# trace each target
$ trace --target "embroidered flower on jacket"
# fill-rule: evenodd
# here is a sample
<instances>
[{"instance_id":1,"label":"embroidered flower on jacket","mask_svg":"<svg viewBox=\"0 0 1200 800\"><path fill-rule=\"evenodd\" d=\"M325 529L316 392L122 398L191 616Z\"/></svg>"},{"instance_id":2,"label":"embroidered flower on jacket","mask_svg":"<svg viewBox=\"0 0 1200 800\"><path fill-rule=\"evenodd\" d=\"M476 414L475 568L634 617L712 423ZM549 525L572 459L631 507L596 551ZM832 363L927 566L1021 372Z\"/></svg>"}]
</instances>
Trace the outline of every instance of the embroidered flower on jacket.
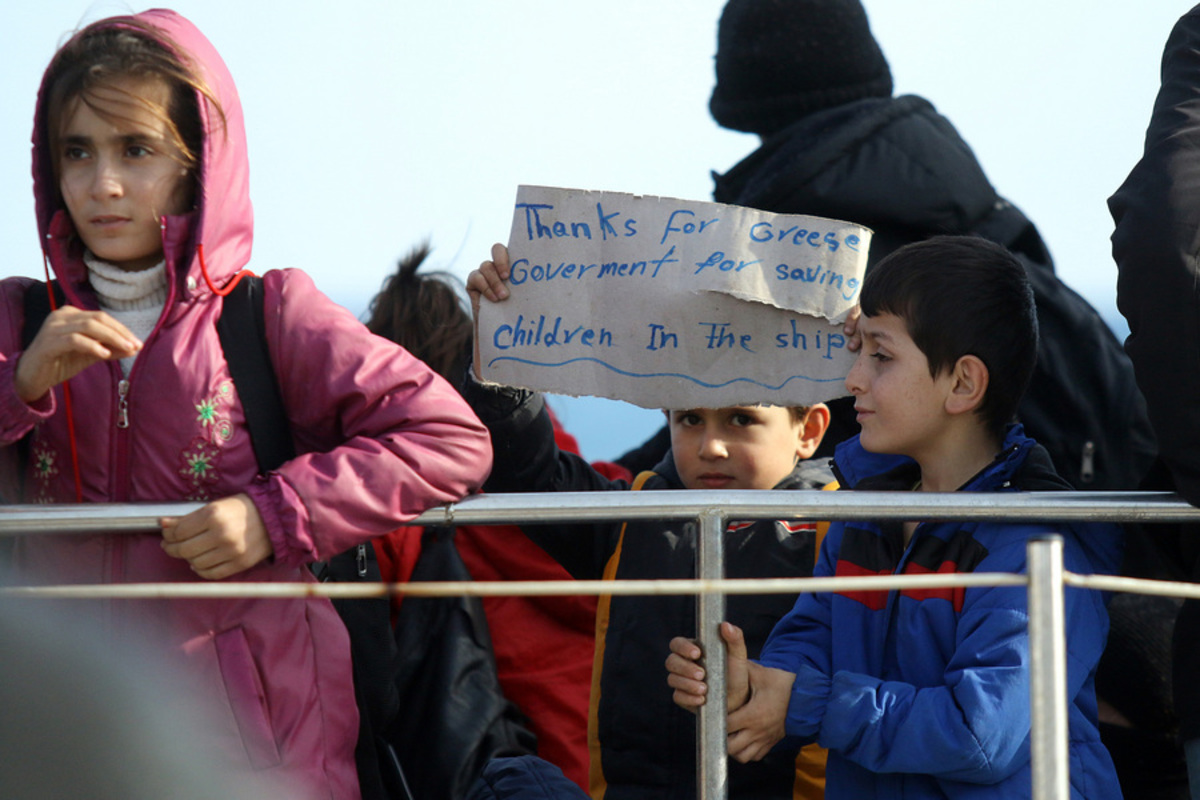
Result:
<instances>
[{"instance_id":1,"label":"embroidered flower on jacket","mask_svg":"<svg viewBox=\"0 0 1200 800\"><path fill-rule=\"evenodd\" d=\"M44 441L38 437L34 446L32 454L32 476L36 485L32 498L32 502L40 504L47 504L62 501L55 497L51 489L51 480L59 474L58 457L54 450Z\"/></svg>"},{"instance_id":2,"label":"embroidered flower on jacket","mask_svg":"<svg viewBox=\"0 0 1200 800\"><path fill-rule=\"evenodd\" d=\"M233 405L234 393L232 381L227 378L218 385L214 394L195 404L197 416L195 421L199 423L202 432L207 432L207 437L215 444L229 441L233 434L233 424L229 414L229 408Z\"/></svg>"},{"instance_id":3,"label":"embroidered flower on jacket","mask_svg":"<svg viewBox=\"0 0 1200 800\"><path fill-rule=\"evenodd\" d=\"M178 473L187 483L185 499L191 501L206 501L210 499L212 488L221 478L220 461L224 446L233 437L234 425L230 412L236 396L231 378L220 382L212 393L193 404L196 411L194 422L197 428L196 435L181 454Z\"/></svg>"},{"instance_id":4,"label":"embroidered flower on jacket","mask_svg":"<svg viewBox=\"0 0 1200 800\"><path fill-rule=\"evenodd\" d=\"M203 437L195 437L188 448L182 453L179 473L190 485L192 494L189 499L207 499L209 488L218 481L221 449Z\"/></svg>"},{"instance_id":5,"label":"embroidered flower on jacket","mask_svg":"<svg viewBox=\"0 0 1200 800\"><path fill-rule=\"evenodd\" d=\"M195 406L198 412L197 421L204 427L211 425L216 419L217 411L215 399L206 399Z\"/></svg>"},{"instance_id":6,"label":"embroidered flower on jacket","mask_svg":"<svg viewBox=\"0 0 1200 800\"><path fill-rule=\"evenodd\" d=\"M33 462L33 467L36 477L42 480L47 480L58 473L55 454L43 444L39 442L39 444L34 453Z\"/></svg>"}]
</instances>

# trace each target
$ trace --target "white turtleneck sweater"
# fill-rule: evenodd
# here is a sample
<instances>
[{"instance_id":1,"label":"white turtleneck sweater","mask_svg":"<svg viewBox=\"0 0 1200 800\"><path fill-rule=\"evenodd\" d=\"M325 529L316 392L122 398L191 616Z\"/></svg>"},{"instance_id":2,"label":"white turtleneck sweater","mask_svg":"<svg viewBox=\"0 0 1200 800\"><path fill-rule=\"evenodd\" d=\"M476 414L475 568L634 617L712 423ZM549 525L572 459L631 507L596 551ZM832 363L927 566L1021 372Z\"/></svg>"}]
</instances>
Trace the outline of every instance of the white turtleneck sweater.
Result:
<instances>
[{"instance_id":1,"label":"white turtleneck sweater","mask_svg":"<svg viewBox=\"0 0 1200 800\"><path fill-rule=\"evenodd\" d=\"M121 322L136 336L143 341L148 337L160 317L167 298L167 280L164 261L144 270L128 271L98 259L90 253L85 253L84 260L89 272L90 281L102 309ZM136 359L136 355L121 360L123 375L128 375Z\"/></svg>"}]
</instances>

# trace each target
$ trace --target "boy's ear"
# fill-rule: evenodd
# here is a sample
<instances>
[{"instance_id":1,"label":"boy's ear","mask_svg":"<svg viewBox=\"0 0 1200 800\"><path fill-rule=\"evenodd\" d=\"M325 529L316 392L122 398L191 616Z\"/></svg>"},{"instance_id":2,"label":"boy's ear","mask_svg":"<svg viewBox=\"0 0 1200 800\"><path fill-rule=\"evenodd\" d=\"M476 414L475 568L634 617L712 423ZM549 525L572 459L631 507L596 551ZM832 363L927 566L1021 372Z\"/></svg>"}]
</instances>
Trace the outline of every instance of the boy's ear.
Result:
<instances>
[{"instance_id":1,"label":"boy's ear","mask_svg":"<svg viewBox=\"0 0 1200 800\"><path fill-rule=\"evenodd\" d=\"M959 358L952 370L950 392L946 399L945 410L951 414L961 414L975 411L981 406L986 395L990 377L986 365L976 356L968 354Z\"/></svg>"},{"instance_id":2,"label":"boy's ear","mask_svg":"<svg viewBox=\"0 0 1200 800\"><path fill-rule=\"evenodd\" d=\"M801 460L811 458L818 448L829 426L831 418L831 413L828 407L822 403L811 405L800 423L801 429L797 452Z\"/></svg>"}]
</instances>

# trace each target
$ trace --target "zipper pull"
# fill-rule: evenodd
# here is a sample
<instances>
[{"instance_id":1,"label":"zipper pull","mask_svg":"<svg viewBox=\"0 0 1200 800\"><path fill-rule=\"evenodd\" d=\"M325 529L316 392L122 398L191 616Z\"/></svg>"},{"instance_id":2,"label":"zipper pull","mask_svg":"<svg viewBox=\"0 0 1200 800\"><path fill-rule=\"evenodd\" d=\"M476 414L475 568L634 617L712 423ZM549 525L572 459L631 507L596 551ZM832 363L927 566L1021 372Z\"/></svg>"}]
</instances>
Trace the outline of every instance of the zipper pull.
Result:
<instances>
[{"instance_id":1,"label":"zipper pull","mask_svg":"<svg viewBox=\"0 0 1200 800\"><path fill-rule=\"evenodd\" d=\"M1094 471L1095 449L1095 445L1093 441L1089 440L1084 443L1081 460L1080 479L1082 483L1090 483L1094 481L1095 477Z\"/></svg>"},{"instance_id":2,"label":"zipper pull","mask_svg":"<svg viewBox=\"0 0 1200 800\"><path fill-rule=\"evenodd\" d=\"M368 573L367 566L367 561L366 544L361 544L357 546L356 563L359 579L365 579Z\"/></svg>"},{"instance_id":3,"label":"zipper pull","mask_svg":"<svg viewBox=\"0 0 1200 800\"><path fill-rule=\"evenodd\" d=\"M130 386L128 379L121 379L118 384L118 412L117 427L120 429L125 429L129 427L129 410L127 397Z\"/></svg>"}]
</instances>

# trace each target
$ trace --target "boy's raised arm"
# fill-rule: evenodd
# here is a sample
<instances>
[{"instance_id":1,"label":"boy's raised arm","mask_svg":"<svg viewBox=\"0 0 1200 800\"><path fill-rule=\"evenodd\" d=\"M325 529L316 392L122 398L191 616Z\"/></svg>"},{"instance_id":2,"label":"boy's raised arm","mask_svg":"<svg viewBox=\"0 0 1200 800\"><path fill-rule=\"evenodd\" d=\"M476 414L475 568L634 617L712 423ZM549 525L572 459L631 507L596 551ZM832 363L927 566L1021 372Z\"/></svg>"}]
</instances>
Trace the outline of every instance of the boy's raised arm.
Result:
<instances>
[{"instance_id":1,"label":"boy's raised arm","mask_svg":"<svg viewBox=\"0 0 1200 800\"><path fill-rule=\"evenodd\" d=\"M469 275L466 285L470 295L476 330L473 368L463 387L463 396L490 431L494 458L491 475L483 487L485 492L534 492L623 490L629 487L625 482L608 480L577 454L560 450L555 441L553 422L541 394L522 388L482 382L478 341L479 310L482 302L503 302L508 298L509 257L505 245L495 244L492 248L492 259L485 261ZM523 526L522 530L575 578L600 579L612 546L603 538L612 525L572 524Z\"/></svg>"}]
</instances>

